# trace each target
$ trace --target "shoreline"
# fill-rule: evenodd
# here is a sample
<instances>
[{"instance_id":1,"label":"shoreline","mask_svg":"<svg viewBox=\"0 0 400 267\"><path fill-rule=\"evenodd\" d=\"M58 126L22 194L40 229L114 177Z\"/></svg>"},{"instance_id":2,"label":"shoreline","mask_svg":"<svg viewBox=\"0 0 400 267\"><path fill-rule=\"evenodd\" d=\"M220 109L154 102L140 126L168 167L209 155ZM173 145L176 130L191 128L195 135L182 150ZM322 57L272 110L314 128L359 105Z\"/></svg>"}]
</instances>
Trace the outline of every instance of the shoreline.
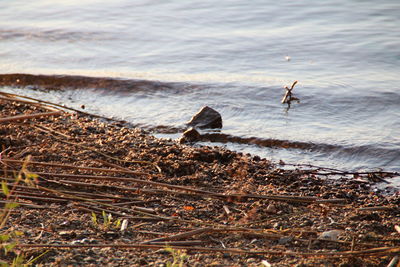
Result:
<instances>
[{"instance_id":1,"label":"shoreline","mask_svg":"<svg viewBox=\"0 0 400 267\"><path fill-rule=\"evenodd\" d=\"M346 175L336 179L325 178L327 169L287 170L265 159L216 147L194 147L171 140L158 139L147 134L142 129L124 127L121 123L101 120L80 112L68 113L56 107L43 104L22 102L3 94L0 104L1 117L0 128L2 175L12 188L14 174L21 170L28 157L26 170L39 176L33 185L26 185L21 181L16 186L11 199L21 203L9 217L6 226L25 233L17 241L17 247L29 255L39 255L48 247L50 251L38 259L36 263L66 265L162 265L173 261L173 253L164 250L168 246L185 255L184 264L188 266L236 265L257 266L264 260L273 265L292 266L297 264L358 265L386 266L400 250L400 235L394 225L400 225L400 192L385 195L372 189L373 185L391 177L386 173L353 174L352 180ZM0 259L13 260L13 252L3 256L2 251ZM127 220L127 228L121 231L121 225L113 225ZM110 221L102 217L102 211L113 216Z\"/></svg>"},{"instance_id":2,"label":"shoreline","mask_svg":"<svg viewBox=\"0 0 400 267\"><path fill-rule=\"evenodd\" d=\"M364 135L361 130L368 125L368 121L364 121L361 125L350 126L331 124L324 130L305 125L304 130L313 134L298 135L297 131L291 132L302 125L295 126L300 120L293 121L292 127L277 126L287 119L279 112L265 121L272 120L270 126L258 126L254 128L254 134L249 133L247 128L253 129L253 125L264 124L256 119L253 124L246 116L248 109L244 108L236 119L245 122L242 126L231 120L235 114L224 111L224 117L230 118L226 121L228 127L220 132L206 132L202 134L203 141L225 145L232 149L239 148L276 161L280 159L294 163L300 162L347 170L362 171L374 171L383 169L387 171L400 172L398 161L400 155L395 142L375 139ZM103 116L107 117L134 118L138 115L138 121L132 121L128 123L129 127L139 127L151 132L173 136L178 135L187 129L182 120L195 112L191 107L184 107L185 113L178 116L174 115L170 118L166 117L168 123L164 124L164 114L158 119L157 111L167 114L173 111L160 105L163 100L157 97L149 102L155 106L143 114L134 102L139 99L133 96L131 100L120 102L126 105L132 100L131 108L125 109L119 109L118 98L126 94L140 94L144 92L156 92L174 97L186 92L193 96L191 90L199 85L188 83L175 83L152 80L140 80L128 78L96 77L69 75L38 75L22 73L0 74L0 84L18 94L23 89L24 94L33 95L40 99L46 99L54 93L60 93L68 105L74 105L78 112L89 110L83 105L79 106L72 103L81 103L80 99L74 97L76 89L85 98L95 100L87 107L93 111L104 109ZM95 88L95 96L87 95L80 88ZM357 133L351 136L343 136L346 131ZM107 98L107 89L114 93ZM302 113L305 119L311 114ZM323 133L331 127L330 133ZM358 142L360 135L364 141ZM370 128L379 129L370 124ZM342 129L335 133L334 129ZM215 108L219 105L213 102ZM380 136L380 132L373 135ZM242 111L245 117L241 118ZM391 129L387 124L386 129ZM279 104L280 108L286 109ZM172 108L174 103L170 102Z\"/></svg>"}]
</instances>

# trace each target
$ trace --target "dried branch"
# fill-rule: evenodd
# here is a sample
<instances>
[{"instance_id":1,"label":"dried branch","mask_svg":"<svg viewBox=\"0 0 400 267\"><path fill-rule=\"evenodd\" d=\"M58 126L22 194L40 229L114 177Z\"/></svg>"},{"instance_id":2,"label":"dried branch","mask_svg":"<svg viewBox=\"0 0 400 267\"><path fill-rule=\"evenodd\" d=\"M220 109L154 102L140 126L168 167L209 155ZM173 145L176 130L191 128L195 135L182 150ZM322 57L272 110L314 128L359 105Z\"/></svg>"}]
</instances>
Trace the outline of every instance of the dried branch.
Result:
<instances>
[{"instance_id":1,"label":"dried branch","mask_svg":"<svg viewBox=\"0 0 400 267\"><path fill-rule=\"evenodd\" d=\"M319 252L315 253L309 252L296 252L272 250L247 250L232 248L222 249L224 248L199 247L185 246L172 246L173 249L186 249L191 251L211 253L219 252L223 253L240 254L263 255L280 255L300 257L328 257L330 258L364 256L362 257L379 257L393 255L400 252L400 247L383 247L364 250L356 251L330 252ZM75 248L106 248L129 249L156 249L165 248L165 243L159 245L147 244L101 244L81 245L59 244L18 244L17 247L22 248L48 248L59 249L64 248L68 249Z\"/></svg>"},{"instance_id":2,"label":"dried branch","mask_svg":"<svg viewBox=\"0 0 400 267\"><path fill-rule=\"evenodd\" d=\"M197 229L187 232L181 233L166 237L154 239L143 242L141 243L144 244L151 244L155 243L160 242L175 240L179 240L191 237L195 235L203 234L204 233L211 232L214 230L211 228L199 228L201 229Z\"/></svg>"},{"instance_id":3,"label":"dried branch","mask_svg":"<svg viewBox=\"0 0 400 267\"><path fill-rule=\"evenodd\" d=\"M47 112L31 114L18 115L9 117L1 118L0 119L0 123L7 123L20 120L33 119L42 117L59 116L64 113L61 111L53 111L51 112Z\"/></svg>"},{"instance_id":4,"label":"dried branch","mask_svg":"<svg viewBox=\"0 0 400 267\"><path fill-rule=\"evenodd\" d=\"M294 100L298 100L299 99L292 96L292 91L294 87L298 82L299 81L294 81L290 88L289 88L286 86L283 88L287 90L286 91L284 97L282 99L281 103L283 104L287 103L290 104L290 102Z\"/></svg>"}]
</instances>

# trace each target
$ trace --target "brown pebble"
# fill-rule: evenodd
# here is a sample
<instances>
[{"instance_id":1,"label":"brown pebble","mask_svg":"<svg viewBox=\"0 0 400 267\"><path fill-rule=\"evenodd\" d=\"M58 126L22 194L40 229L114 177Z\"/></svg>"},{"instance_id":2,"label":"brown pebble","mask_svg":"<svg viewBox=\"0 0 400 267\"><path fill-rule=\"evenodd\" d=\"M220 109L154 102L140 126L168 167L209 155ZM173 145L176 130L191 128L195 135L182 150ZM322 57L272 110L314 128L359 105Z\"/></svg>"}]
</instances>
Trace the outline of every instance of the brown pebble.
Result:
<instances>
[{"instance_id":1,"label":"brown pebble","mask_svg":"<svg viewBox=\"0 0 400 267\"><path fill-rule=\"evenodd\" d=\"M182 136L179 140L180 143L189 143L194 142L200 140L201 135L200 134L197 130L193 128L190 128L184 132Z\"/></svg>"}]
</instances>

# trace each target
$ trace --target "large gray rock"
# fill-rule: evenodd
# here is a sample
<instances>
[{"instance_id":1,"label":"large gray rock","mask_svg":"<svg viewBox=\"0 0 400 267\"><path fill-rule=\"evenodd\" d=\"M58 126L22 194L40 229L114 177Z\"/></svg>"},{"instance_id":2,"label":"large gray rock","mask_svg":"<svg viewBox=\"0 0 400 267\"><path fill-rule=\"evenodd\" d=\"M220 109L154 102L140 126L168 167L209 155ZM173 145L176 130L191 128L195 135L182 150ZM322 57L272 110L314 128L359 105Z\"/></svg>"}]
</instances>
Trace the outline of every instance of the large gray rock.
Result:
<instances>
[{"instance_id":1,"label":"large gray rock","mask_svg":"<svg viewBox=\"0 0 400 267\"><path fill-rule=\"evenodd\" d=\"M202 129L207 129L222 128L222 118L220 114L215 110L207 106L204 106L197 114L193 116L191 120L186 124L189 126L194 127Z\"/></svg>"}]
</instances>

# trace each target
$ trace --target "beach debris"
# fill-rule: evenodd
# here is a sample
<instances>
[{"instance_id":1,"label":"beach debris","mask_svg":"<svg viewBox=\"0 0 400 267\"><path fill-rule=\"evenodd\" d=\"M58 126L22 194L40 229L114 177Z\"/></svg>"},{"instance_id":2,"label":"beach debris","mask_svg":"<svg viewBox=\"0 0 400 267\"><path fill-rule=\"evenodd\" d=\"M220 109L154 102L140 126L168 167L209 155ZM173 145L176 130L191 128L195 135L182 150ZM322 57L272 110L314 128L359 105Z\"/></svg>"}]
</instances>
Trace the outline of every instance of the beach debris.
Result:
<instances>
[{"instance_id":1,"label":"beach debris","mask_svg":"<svg viewBox=\"0 0 400 267\"><path fill-rule=\"evenodd\" d=\"M392 259L387 266L388 267L395 267L400 265L398 265L399 261L399 256L396 256L392 258Z\"/></svg>"},{"instance_id":2,"label":"beach debris","mask_svg":"<svg viewBox=\"0 0 400 267\"><path fill-rule=\"evenodd\" d=\"M194 207L189 205L185 205L184 207L183 205L183 210L188 211L193 211L195 208Z\"/></svg>"},{"instance_id":3,"label":"beach debris","mask_svg":"<svg viewBox=\"0 0 400 267\"><path fill-rule=\"evenodd\" d=\"M287 103L289 105L292 103L290 102L295 100L299 101L299 99L295 97L292 96L292 91L294 87L298 82L297 80L295 81L294 81L290 88L286 86L284 86L284 90L285 88L286 90L284 97L282 99L281 103L283 104Z\"/></svg>"},{"instance_id":4,"label":"beach debris","mask_svg":"<svg viewBox=\"0 0 400 267\"><path fill-rule=\"evenodd\" d=\"M261 262L261 266L269 267L273 266L266 260L262 260Z\"/></svg>"},{"instance_id":5,"label":"beach debris","mask_svg":"<svg viewBox=\"0 0 400 267\"><path fill-rule=\"evenodd\" d=\"M400 234L400 226L399 225L395 225L394 227L396 231Z\"/></svg>"},{"instance_id":6,"label":"beach debris","mask_svg":"<svg viewBox=\"0 0 400 267\"><path fill-rule=\"evenodd\" d=\"M125 218L122 222L120 229L121 232L125 232L125 231L127 228L128 224L128 220L126 219Z\"/></svg>"},{"instance_id":7,"label":"beach debris","mask_svg":"<svg viewBox=\"0 0 400 267\"><path fill-rule=\"evenodd\" d=\"M207 106L205 106L201 108L201 110L196 114L195 114L187 124L189 126L198 128L203 129L209 129L222 128L222 118L219 112Z\"/></svg>"},{"instance_id":8,"label":"beach debris","mask_svg":"<svg viewBox=\"0 0 400 267\"><path fill-rule=\"evenodd\" d=\"M326 231L320 234L320 237L319 235L318 239L327 240L337 241L338 240L338 236L344 231L341 230L329 230L331 231Z\"/></svg>"},{"instance_id":9,"label":"beach debris","mask_svg":"<svg viewBox=\"0 0 400 267\"><path fill-rule=\"evenodd\" d=\"M228 207L229 206L223 205L223 208L226 214L229 215L231 214L231 212Z\"/></svg>"},{"instance_id":10,"label":"beach debris","mask_svg":"<svg viewBox=\"0 0 400 267\"><path fill-rule=\"evenodd\" d=\"M192 127L190 128L184 132L179 140L179 143L183 144L184 143L190 143L195 142L201 139L201 134L194 128Z\"/></svg>"}]
</instances>

